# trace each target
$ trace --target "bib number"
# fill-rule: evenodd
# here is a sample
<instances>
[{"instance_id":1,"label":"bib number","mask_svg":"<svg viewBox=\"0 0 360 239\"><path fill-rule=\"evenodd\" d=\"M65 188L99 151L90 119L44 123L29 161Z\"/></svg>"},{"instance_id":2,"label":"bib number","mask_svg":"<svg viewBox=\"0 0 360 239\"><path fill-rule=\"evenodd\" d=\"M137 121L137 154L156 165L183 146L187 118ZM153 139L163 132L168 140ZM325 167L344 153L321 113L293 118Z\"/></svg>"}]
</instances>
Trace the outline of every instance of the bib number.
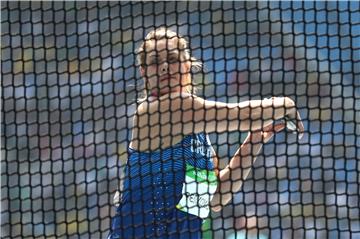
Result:
<instances>
[{"instance_id":1,"label":"bib number","mask_svg":"<svg viewBox=\"0 0 360 239\"><path fill-rule=\"evenodd\" d=\"M185 181L182 188L182 197L176 207L180 210L190 214L195 215L201 218L205 218L208 217L210 210L209 204L212 199L217 188L217 178L215 172L197 168L192 166L193 165L186 164L186 170Z\"/></svg>"}]
</instances>

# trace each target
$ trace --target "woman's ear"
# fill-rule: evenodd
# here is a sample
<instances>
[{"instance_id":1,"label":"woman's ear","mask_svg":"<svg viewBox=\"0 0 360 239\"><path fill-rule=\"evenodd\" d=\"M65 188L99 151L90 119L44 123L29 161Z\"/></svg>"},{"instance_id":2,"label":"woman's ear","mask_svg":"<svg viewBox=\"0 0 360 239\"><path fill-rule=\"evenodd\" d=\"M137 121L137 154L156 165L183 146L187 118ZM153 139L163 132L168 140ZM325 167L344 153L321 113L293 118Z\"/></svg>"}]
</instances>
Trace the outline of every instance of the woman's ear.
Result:
<instances>
[{"instance_id":1,"label":"woman's ear","mask_svg":"<svg viewBox=\"0 0 360 239\"><path fill-rule=\"evenodd\" d=\"M186 61L185 65L186 63L186 70L185 71L186 73L191 72L191 61Z\"/></svg>"},{"instance_id":2,"label":"woman's ear","mask_svg":"<svg viewBox=\"0 0 360 239\"><path fill-rule=\"evenodd\" d=\"M149 87L148 83L149 85L148 81L145 76L145 71L144 67L140 66L142 67L139 67L139 72L140 70L141 78L142 76L145 84L146 89L149 89Z\"/></svg>"}]
</instances>

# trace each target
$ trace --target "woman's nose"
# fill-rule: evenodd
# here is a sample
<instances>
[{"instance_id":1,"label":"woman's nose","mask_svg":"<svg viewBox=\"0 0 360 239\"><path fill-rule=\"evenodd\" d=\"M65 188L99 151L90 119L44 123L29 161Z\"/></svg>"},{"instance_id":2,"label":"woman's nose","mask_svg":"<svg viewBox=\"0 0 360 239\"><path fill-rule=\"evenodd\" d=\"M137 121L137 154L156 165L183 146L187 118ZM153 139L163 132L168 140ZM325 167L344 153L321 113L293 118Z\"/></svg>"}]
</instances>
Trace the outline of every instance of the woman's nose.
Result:
<instances>
[{"instance_id":1,"label":"woman's nose","mask_svg":"<svg viewBox=\"0 0 360 239\"><path fill-rule=\"evenodd\" d=\"M168 64L169 63L165 62L160 66L159 73L161 75L169 73L168 72Z\"/></svg>"}]
</instances>

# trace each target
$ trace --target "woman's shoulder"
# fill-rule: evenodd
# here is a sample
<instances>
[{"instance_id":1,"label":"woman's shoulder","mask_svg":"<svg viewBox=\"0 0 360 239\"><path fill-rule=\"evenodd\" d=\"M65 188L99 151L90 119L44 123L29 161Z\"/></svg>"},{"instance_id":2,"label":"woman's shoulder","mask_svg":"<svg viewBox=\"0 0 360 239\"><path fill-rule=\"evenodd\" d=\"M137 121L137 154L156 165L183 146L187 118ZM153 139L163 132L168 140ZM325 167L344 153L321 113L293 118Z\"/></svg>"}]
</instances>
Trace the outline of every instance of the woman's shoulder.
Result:
<instances>
[{"instance_id":1,"label":"woman's shoulder","mask_svg":"<svg viewBox=\"0 0 360 239\"><path fill-rule=\"evenodd\" d=\"M170 93L157 98L149 98L138 105L133 121L132 142L133 147L141 151L152 151L161 148L169 147L182 140L183 136L194 133L194 127L188 123L193 121L194 117L191 109L197 108L192 103L192 99L197 96L185 93Z\"/></svg>"}]
</instances>

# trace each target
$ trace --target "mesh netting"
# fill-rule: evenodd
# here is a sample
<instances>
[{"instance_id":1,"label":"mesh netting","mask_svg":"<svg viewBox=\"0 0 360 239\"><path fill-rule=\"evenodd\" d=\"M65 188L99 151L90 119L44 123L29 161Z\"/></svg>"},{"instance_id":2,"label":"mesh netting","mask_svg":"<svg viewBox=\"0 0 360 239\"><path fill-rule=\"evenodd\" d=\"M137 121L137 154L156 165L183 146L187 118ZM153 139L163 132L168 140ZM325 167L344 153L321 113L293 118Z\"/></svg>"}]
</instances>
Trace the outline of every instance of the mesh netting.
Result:
<instances>
[{"instance_id":1,"label":"mesh netting","mask_svg":"<svg viewBox=\"0 0 360 239\"><path fill-rule=\"evenodd\" d=\"M196 95L204 99L230 103L284 96L288 96L295 101L305 125L305 134L301 140L285 131L280 132L264 146L240 190L233 193L231 202L219 212L212 212L203 225L203 238L360 238L360 151L360 112L360 7L358 2L151 2L7 2L1 1L1 71L2 77L1 158L1 238L45 237L104 238L109 234L112 219L115 215L113 196L125 180L124 170L128 157L128 146L131 138L132 120L145 85L138 69L135 52L148 32L159 26L165 26L186 37L189 43L192 55L203 63L202 71L193 75L193 81L197 88ZM209 133L209 138L218 156L220 169L224 169L247 135L247 132Z\"/></svg>"}]
</instances>

